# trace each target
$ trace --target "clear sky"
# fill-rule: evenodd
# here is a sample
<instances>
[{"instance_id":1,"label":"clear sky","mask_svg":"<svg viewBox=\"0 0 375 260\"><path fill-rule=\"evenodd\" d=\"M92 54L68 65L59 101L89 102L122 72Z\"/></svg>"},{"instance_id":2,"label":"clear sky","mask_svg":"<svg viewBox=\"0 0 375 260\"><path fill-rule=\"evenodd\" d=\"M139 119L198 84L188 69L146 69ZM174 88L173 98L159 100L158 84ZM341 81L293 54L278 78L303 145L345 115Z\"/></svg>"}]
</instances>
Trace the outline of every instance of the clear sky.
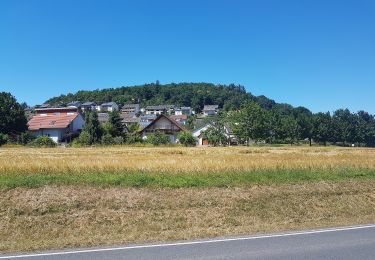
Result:
<instances>
[{"instance_id":1,"label":"clear sky","mask_svg":"<svg viewBox=\"0 0 375 260\"><path fill-rule=\"evenodd\" d=\"M233 83L245 85L246 89L256 95L265 95L279 102L286 102L296 106L303 105L314 111L331 111L337 108L347 107L354 111L363 109L375 114L375 0L369 0L304 0L226 0L152 0L114 1L74 0L46 1L26 0L0 0L0 91L9 91L20 101L25 101L29 104L38 104L53 96L75 91L149 83L158 80L162 83L179 82L207 82L228 84Z\"/></svg>"}]
</instances>

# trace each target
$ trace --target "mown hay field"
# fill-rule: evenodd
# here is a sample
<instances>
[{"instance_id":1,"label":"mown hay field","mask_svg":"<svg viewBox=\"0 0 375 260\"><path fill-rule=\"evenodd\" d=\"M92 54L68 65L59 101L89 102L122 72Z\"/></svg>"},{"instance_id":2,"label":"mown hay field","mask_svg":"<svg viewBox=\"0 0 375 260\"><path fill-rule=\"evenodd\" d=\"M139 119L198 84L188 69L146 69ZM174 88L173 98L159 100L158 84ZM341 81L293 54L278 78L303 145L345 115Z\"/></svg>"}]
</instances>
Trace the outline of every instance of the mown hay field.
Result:
<instances>
[{"instance_id":1,"label":"mown hay field","mask_svg":"<svg viewBox=\"0 0 375 260\"><path fill-rule=\"evenodd\" d=\"M0 148L0 252L24 251L161 241L240 235L298 229L370 223L375 223L375 149L324 147L226 147L222 148L142 147L99 147L82 149L64 148L39 149L27 148Z\"/></svg>"}]
</instances>

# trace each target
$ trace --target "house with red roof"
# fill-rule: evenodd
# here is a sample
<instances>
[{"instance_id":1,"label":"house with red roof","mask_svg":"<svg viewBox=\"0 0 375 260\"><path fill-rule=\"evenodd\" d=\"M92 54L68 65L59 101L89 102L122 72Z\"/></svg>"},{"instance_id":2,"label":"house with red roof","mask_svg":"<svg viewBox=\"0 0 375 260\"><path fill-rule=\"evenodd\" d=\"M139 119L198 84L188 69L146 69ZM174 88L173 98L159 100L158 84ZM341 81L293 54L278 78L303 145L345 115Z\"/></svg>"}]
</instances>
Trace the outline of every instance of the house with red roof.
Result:
<instances>
[{"instance_id":1,"label":"house with red roof","mask_svg":"<svg viewBox=\"0 0 375 260\"><path fill-rule=\"evenodd\" d=\"M85 122L83 117L76 107L68 107L66 108L51 108L35 109L36 114L28 121L28 129L35 137L42 136L48 136L56 142L60 142L67 141L73 137L78 135L82 130L84 126Z\"/></svg>"},{"instance_id":2,"label":"house with red roof","mask_svg":"<svg viewBox=\"0 0 375 260\"><path fill-rule=\"evenodd\" d=\"M176 143L178 139L177 140L177 136L180 132L185 130L186 129L174 120L167 116L163 114L161 114L155 118L152 122L140 131L141 134L143 139L147 139L147 135L151 133L159 132L164 134L167 135L172 143Z\"/></svg>"}]
</instances>

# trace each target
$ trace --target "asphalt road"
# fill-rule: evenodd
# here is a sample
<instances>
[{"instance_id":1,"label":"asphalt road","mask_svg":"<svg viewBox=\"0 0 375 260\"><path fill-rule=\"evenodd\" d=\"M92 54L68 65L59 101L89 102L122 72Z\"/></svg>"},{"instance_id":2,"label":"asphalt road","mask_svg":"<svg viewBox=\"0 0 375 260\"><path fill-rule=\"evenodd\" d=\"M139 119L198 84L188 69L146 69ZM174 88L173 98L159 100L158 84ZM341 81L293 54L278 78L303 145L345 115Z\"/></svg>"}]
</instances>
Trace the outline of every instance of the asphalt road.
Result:
<instances>
[{"instance_id":1,"label":"asphalt road","mask_svg":"<svg viewBox=\"0 0 375 260\"><path fill-rule=\"evenodd\" d=\"M23 259L32 260L36 259L49 260L70 260L74 259L83 260L132 259L375 259L375 225L368 225L364 226L347 227L285 233L233 238L226 238L209 240L180 242L165 244L137 245L113 248L98 248L83 250L72 251L50 252L28 255L0 256L0 259Z\"/></svg>"}]
</instances>

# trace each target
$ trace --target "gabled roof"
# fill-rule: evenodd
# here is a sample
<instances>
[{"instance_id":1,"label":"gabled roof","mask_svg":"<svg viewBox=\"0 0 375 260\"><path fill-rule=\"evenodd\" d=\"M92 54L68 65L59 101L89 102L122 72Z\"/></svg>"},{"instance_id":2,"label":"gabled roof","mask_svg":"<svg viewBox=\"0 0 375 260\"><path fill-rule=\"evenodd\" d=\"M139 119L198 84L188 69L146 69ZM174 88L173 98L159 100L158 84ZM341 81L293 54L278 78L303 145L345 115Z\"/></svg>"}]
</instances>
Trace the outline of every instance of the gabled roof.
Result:
<instances>
[{"instance_id":1,"label":"gabled roof","mask_svg":"<svg viewBox=\"0 0 375 260\"><path fill-rule=\"evenodd\" d=\"M67 103L68 108L70 106L81 106L81 102L79 101L74 101Z\"/></svg>"},{"instance_id":2,"label":"gabled roof","mask_svg":"<svg viewBox=\"0 0 375 260\"><path fill-rule=\"evenodd\" d=\"M50 129L60 129L69 127L70 124L77 118L79 114L78 112L73 112L75 113L63 114L65 113L57 114L52 114L42 115L38 114L34 116L29 120L28 124L28 128L29 130Z\"/></svg>"},{"instance_id":3,"label":"gabled roof","mask_svg":"<svg viewBox=\"0 0 375 260\"><path fill-rule=\"evenodd\" d=\"M168 106L166 105L158 105L156 106L146 106L146 108L144 109L149 110L164 110L168 109Z\"/></svg>"},{"instance_id":4,"label":"gabled roof","mask_svg":"<svg viewBox=\"0 0 375 260\"><path fill-rule=\"evenodd\" d=\"M109 121L109 114L107 113L98 113L98 121L101 123L105 123Z\"/></svg>"},{"instance_id":5,"label":"gabled roof","mask_svg":"<svg viewBox=\"0 0 375 260\"><path fill-rule=\"evenodd\" d=\"M218 105L204 105L203 111L204 110L214 110L218 109Z\"/></svg>"},{"instance_id":6,"label":"gabled roof","mask_svg":"<svg viewBox=\"0 0 375 260\"><path fill-rule=\"evenodd\" d=\"M83 106L96 106L96 103L94 102L86 102L81 105Z\"/></svg>"},{"instance_id":7,"label":"gabled roof","mask_svg":"<svg viewBox=\"0 0 375 260\"><path fill-rule=\"evenodd\" d=\"M184 115L172 115L171 114L170 119L177 120L175 121L180 120L187 120L188 116L183 114Z\"/></svg>"},{"instance_id":8,"label":"gabled roof","mask_svg":"<svg viewBox=\"0 0 375 260\"><path fill-rule=\"evenodd\" d=\"M104 103L100 106L110 107L113 106L117 106L117 103L113 102L107 102L109 103Z\"/></svg>"},{"instance_id":9,"label":"gabled roof","mask_svg":"<svg viewBox=\"0 0 375 260\"><path fill-rule=\"evenodd\" d=\"M210 123L208 123L203 126L192 131L193 136L195 137L199 137L202 133L203 132L207 130L208 128L214 126Z\"/></svg>"},{"instance_id":10,"label":"gabled roof","mask_svg":"<svg viewBox=\"0 0 375 260\"><path fill-rule=\"evenodd\" d=\"M139 108L140 106L140 104L126 104L125 105L124 104L122 108L124 109L125 108Z\"/></svg>"},{"instance_id":11,"label":"gabled roof","mask_svg":"<svg viewBox=\"0 0 375 260\"><path fill-rule=\"evenodd\" d=\"M181 131L183 131L186 129L174 120L163 114L162 114L160 115L148 125L140 131L141 133L149 128L156 123L156 122L162 118L166 118L168 120L173 124L178 127Z\"/></svg>"}]
</instances>

